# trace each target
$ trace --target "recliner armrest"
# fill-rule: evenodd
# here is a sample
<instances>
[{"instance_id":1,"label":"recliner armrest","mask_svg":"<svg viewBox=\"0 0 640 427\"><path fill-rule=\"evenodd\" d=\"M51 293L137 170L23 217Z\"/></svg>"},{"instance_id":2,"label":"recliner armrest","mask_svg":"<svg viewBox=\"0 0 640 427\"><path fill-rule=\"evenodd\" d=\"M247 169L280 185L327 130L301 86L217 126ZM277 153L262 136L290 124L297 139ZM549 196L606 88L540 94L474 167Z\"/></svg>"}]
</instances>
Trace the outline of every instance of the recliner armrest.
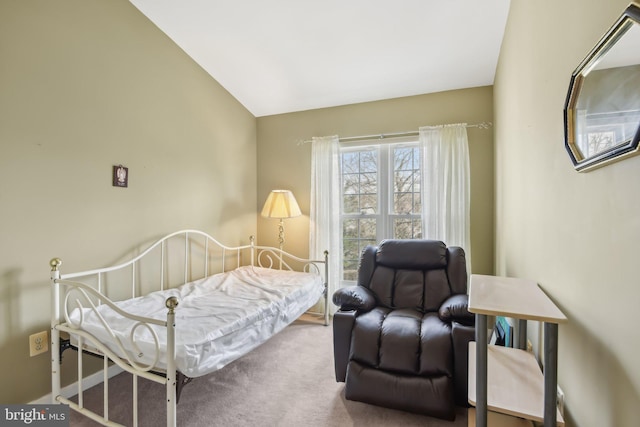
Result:
<instances>
[{"instance_id":1,"label":"recliner armrest","mask_svg":"<svg viewBox=\"0 0 640 427\"><path fill-rule=\"evenodd\" d=\"M333 335L335 376L337 382L345 382L346 378L347 367L349 362L349 356L351 349L351 336L357 313L353 310L348 311L338 310L333 317Z\"/></svg>"},{"instance_id":2,"label":"recliner armrest","mask_svg":"<svg viewBox=\"0 0 640 427\"><path fill-rule=\"evenodd\" d=\"M365 287L356 285L342 288L339 288L332 296L333 303L345 311L354 310L361 312L366 312L372 310L376 305L376 300L374 295Z\"/></svg>"},{"instance_id":3,"label":"recliner armrest","mask_svg":"<svg viewBox=\"0 0 640 427\"><path fill-rule=\"evenodd\" d=\"M457 406L469 407L468 398L468 352L469 342L475 341L475 328L472 326L466 326L454 321L452 324L452 337L454 352L454 393Z\"/></svg>"},{"instance_id":4,"label":"recliner armrest","mask_svg":"<svg viewBox=\"0 0 640 427\"><path fill-rule=\"evenodd\" d=\"M467 326L473 326L475 323L475 314L468 312L468 295L464 294L456 294L458 295L453 295L446 299L439 309L439 316L441 320L448 322L455 321Z\"/></svg>"}]
</instances>

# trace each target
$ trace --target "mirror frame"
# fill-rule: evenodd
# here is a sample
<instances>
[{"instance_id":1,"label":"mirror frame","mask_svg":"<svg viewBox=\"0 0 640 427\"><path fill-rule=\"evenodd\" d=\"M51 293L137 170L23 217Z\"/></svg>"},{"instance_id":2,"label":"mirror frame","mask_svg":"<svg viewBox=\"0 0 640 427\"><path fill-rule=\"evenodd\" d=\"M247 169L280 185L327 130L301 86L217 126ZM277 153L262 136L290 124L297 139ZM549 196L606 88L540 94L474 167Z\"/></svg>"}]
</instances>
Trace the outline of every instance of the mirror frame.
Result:
<instances>
[{"instance_id":1,"label":"mirror frame","mask_svg":"<svg viewBox=\"0 0 640 427\"><path fill-rule=\"evenodd\" d=\"M632 2L613 25L589 53L572 74L565 104L564 113L565 147L576 170L583 171L594 169L638 153L640 146L640 122L633 137L609 149L586 158L577 146L576 141L575 129L576 107L584 78L597 61L605 55L627 31L632 25L640 25L640 5Z\"/></svg>"}]
</instances>

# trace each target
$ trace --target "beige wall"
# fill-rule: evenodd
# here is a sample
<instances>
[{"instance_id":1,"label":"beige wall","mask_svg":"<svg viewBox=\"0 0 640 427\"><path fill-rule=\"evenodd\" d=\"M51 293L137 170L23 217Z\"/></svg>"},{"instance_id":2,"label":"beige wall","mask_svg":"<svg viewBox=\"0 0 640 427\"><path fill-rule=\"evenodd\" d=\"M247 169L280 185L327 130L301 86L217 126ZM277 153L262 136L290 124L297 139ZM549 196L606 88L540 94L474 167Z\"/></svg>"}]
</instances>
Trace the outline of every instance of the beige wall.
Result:
<instances>
[{"instance_id":1,"label":"beige wall","mask_svg":"<svg viewBox=\"0 0 640 427\"><path fill-rule=\"evenodd\" d=\"M640 348L635 317L640 299L637 252L640 239L640 195L637 184L640 178L640 157L635 157L584 174L575 172L563 145L563 108L571 73L628 4L626 0L604 1L592 0L545 1L512 0L506 35L502 47L494 90L496 133L496 274L531 278L536 280L567 315L570 321L559 328L559 383L565 392L568 426L616 427L637 425L640 414L640 369L637 361ZM528 329L534 341L538 339L538 329L534 327Z\"/></svg>"},{"instance_id":2,"label":"beige wall","mask_svg":"<svg viewBox=\"0 0 640 427\"><path fill-rule=\"evenodd\" d=\"M49 329L49 259L55 256L64 259L63 272L97 267L124 255L135 244L181 228L197 228L210 232L228 244L246 243L250 234L256 233L256 119L126 0L24 0L18 1L0 0L0 360L2 367L0 403L24 403L50 393L50 366L48 353L30 358L28 352L28 334ZM129 167L130 179L128 189L111 187L111 167L117 163ZM65 367L73 357L67 352Z\"/></svg>"},{"instance_id":3,"label":"beige wall","mask_svg":"<svg viewBox=\"0 0 640 427\"><path fill-rule=\"evenodd\" d=\"M286 236L285 249L298 254L308 254L311 144L298 145L297 141L308 140L312 137L329 135L350 136L398 132L417 130L419 126L465 122L470 123L491 122L493 106L492 87L477 88L453 91L279 115L258 118L258 204L260 209L270 190L278 187L292 190L300 205L304 216L285 220ZM473 272L491 274L493 270L493 182L493 129L468 128L471 164L471 239ZM258 237L261 244L277 244L277 220L258 218Z\"/></svg>"}]
</instances>

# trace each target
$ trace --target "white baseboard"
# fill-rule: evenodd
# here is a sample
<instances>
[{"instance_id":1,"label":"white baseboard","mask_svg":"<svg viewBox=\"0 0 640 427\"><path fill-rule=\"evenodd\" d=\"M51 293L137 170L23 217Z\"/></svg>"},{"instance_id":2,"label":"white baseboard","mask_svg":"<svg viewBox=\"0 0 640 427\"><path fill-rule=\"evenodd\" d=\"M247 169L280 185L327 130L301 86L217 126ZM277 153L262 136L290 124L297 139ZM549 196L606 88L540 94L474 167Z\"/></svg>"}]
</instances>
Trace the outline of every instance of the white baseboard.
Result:
<instances>
[{"instance_id":1,"label":"white baseboard","mask_svg":"<svg viewBox=\"0 0 640 427\"><path fill-rule=\"evenodd\" d=\"M90 388L103 382L103 372L102 370L82 379L82 390L85 391ZM77 381L61 389L61 395L66 398L69 398L78 394L78 388ZM48 404L52 403L52 397L50 392L48 394L29 403L32 404ZM124 371L118 365L113 365L107 369L108 379Z\"/></svg>"}]
</instances>

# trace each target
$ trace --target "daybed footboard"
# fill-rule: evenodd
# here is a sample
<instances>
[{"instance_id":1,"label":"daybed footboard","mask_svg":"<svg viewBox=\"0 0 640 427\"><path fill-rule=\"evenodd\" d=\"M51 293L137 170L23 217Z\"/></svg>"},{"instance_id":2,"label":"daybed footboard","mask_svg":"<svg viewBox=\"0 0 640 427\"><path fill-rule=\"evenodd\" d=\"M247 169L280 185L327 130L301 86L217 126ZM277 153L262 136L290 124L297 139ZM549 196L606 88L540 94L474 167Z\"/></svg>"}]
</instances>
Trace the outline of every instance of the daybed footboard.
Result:
<instances>
[{"instance_id":1,"label":"daybed footboard","mask_svg":"<svg viewBox=\"0 0 640 427\"><path fill-rule=\"evenodd\" d=\"M138 396L137 377L142 377L166 386L167 410L167 426L176 426L176 382L177 374L175 366L175 311L179 300L175 297L166 298L165 305L168 310L165 321L128 314L120 309L110 300L92 288L80 282L60 279L61 259L52 259L51 264L51 276L53 287L53 303L51 340L52 362L52 401L66 404L75 410L103 425L118 425L109 420L108 389L108 370L109 360L133 375L133 425L137 426L138 422L137 404ZM104 331L111 335L124 358L118 355L95 336L83 329L83 309L88 309L100 317L96 304L96 299L122 316L137 321L137 326L129 337L131 346L137 348L135 337L136 330L143 329L154 336L156 345L151 350L151 363L142 363L138 360L145 355L141 350L137 355L129 353L110 325L103 321ZM103 357L103 379L104 397L103 414L101 415L84 407L83 396L83 360L82 355L86 348L95 356ZM76 337L77 342L74 346L79 350L77 359L78 371L78 402L74 402L61 395L61 375L60 371L62 350L57 351L61 341L60 332L65 332ZM166 369L162 375L152 371L162 354L158 341L157 334L152 325L165 329L166 345L165 359ZM65 323L58 323L60 316L60 297L65 297L62 307ZM71 306L75 306L77 315L74 320L70 311Z\"/></svg>"},{"instance_id":2,"label":"daybed footboard","mask_svg":"<svg viewBox=\"0 0 640 427\"><path fill-rule=\"evenodd\" d=\"M317 302L320 296L324 301L324 324L328 326L328 251L322 260L312 260L300 258L276 248L255 245L253 236L249 245L234 247L224 246L207 234L196 230L187 230L173 233L157 241L132 259L116 266L70 274L62 274L60 270L62 261L56 258L51 261L52 305L51 331L52 371L52 403L62 403L103 425L118 425L110 420L108 405L108 382L110 361L133 376L133 426L138 425L137 394L137 378L142 377L166 386L167 426L176 426L176 405L182 385L189 381L189 367L185 368L184 359L178 359L177 352L184 353L183 344L177 345L175 320L176 308L184 297L185 305L179 308L182 320L195 300L199 303L205 299L199 295L193 299L188 291L202 292L198 286L227 286L226 277L240 274L242 282L257 280L256 288L282 285L283 289L266 292L273 294L287 294L289 281L311 279L302 287L292 287L299 294L306 295L295 312L285 311L278 316L279 308L287 299L273 301L266 309L276 315L276 332ZM101 414L85 408L83 401L83 378L82 355L84 351L103 358L104 405ZM62 395L60 336L61 332L69 334L73 340L72 346L78 350L77 403ZM231 360L222 359L197 372L197 376L218 369ZM147 298L151 298L152 314L139 308L148 303ZM215 281L224 276L222 284Z\"/></svg>"}]
</instances>

